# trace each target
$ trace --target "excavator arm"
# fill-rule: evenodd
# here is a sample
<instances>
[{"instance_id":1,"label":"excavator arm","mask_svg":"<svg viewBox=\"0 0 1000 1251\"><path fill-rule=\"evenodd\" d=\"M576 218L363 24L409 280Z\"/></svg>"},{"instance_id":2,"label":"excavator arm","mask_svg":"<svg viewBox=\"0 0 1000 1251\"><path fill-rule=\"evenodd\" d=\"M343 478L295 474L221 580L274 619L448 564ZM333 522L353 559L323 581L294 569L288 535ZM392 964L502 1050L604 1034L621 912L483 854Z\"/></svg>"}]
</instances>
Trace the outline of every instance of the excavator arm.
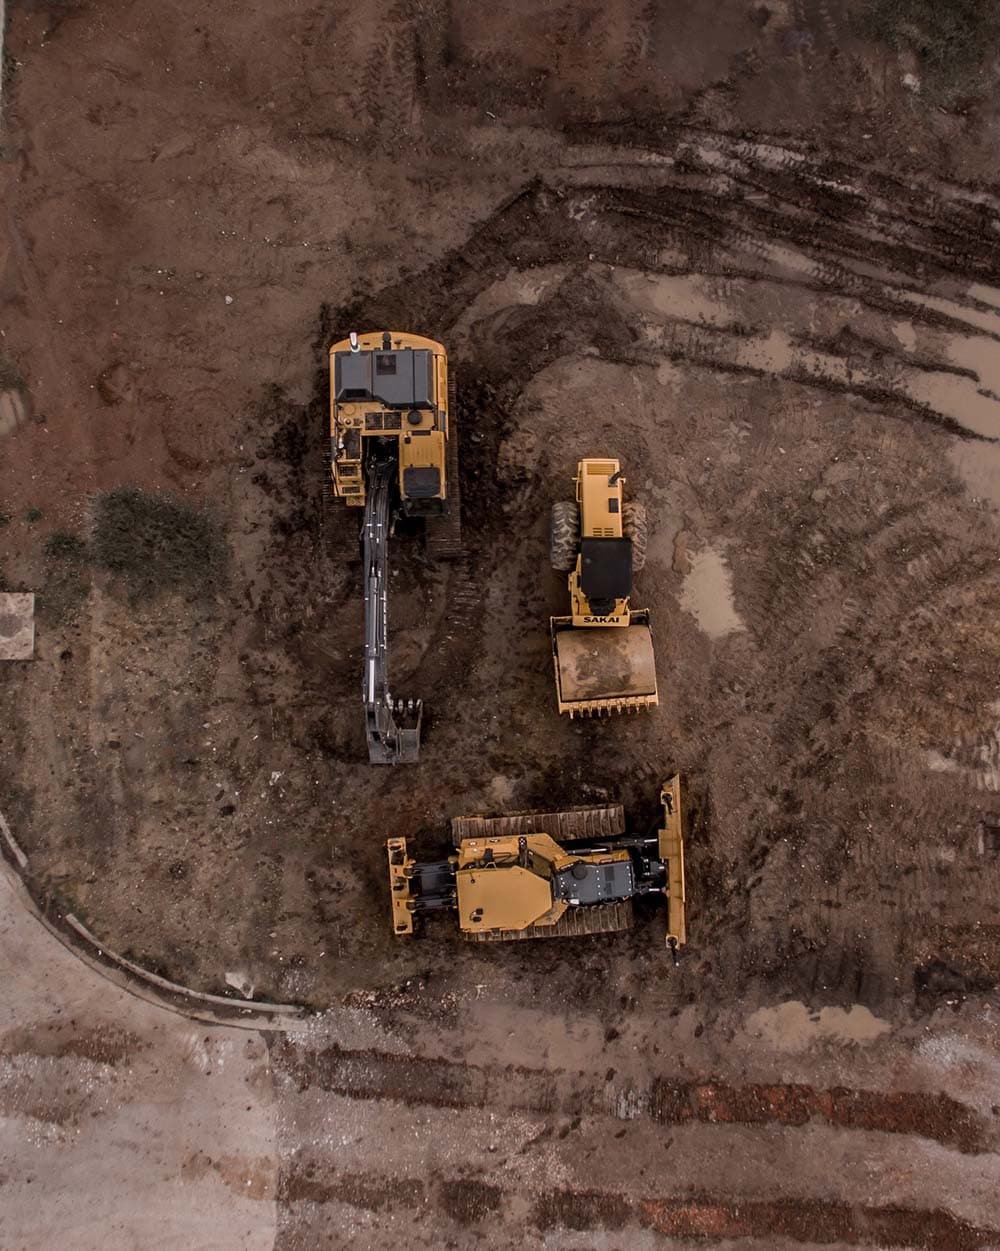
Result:
<instances>
[{"instance_id":1,"label":"excavator arm","mask_svg":"<svg viewBox=\"0 0 1000 1251\"><path fill-rule=\"evenodd\" d=\"M365 643L363 688L366 728L370 763L377 764L415 763L419 756L422 700L393 700L388 681L388 619L387 612L388 556L393 489L398 470L394 457L374 463L368 482L363 528Z\"/></svg>"}]
</instances>

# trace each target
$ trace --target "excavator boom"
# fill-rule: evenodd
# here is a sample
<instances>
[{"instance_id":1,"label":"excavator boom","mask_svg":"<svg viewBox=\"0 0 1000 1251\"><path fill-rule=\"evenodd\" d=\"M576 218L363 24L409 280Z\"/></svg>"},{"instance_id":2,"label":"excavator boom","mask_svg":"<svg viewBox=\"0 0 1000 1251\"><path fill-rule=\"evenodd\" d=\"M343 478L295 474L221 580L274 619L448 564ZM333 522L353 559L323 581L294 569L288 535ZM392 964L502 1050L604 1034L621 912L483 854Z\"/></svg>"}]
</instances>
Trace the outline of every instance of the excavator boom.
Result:
<instances>
[{"instance_id":1,"label":"excavator boom","mask_svg":"<svg viewBox=\"0 0 1000 1251\"><path fill-rule=\"evenodd\" d=\"M392 483L398 468L393 460L387 459L376 465L370 475L364 515L363 540L365 575L364 605L365 615L365 648L363 682L363 699L370 762L374 764L415 763L419 755L422 700L394 700L389 687L387 662L388 624L387 600L388 545L390 527Z\"/></svg>"}]
</instances>

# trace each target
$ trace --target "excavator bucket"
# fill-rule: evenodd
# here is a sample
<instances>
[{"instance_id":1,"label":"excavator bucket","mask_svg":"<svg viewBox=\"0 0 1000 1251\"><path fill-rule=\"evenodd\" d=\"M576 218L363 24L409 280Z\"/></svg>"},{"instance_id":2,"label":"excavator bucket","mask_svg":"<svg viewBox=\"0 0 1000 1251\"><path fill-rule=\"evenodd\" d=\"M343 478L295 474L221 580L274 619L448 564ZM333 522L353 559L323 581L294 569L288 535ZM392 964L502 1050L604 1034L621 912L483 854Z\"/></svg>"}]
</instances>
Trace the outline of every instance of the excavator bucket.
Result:
<instances>
[{"instance_id":1,"label":"excavator bucket","mask_svg":"<svg viewBox=\"0 0 1000 1251\"><path fill-rule=\"evenodd\" d=\"M572 617L553 617L550 622L559 712L568 713L571 717L629 712L657 705L658 699L655 665L648 611L631 611L629 627L596 627L574 628Z\"/></svg>"}]
</instances>

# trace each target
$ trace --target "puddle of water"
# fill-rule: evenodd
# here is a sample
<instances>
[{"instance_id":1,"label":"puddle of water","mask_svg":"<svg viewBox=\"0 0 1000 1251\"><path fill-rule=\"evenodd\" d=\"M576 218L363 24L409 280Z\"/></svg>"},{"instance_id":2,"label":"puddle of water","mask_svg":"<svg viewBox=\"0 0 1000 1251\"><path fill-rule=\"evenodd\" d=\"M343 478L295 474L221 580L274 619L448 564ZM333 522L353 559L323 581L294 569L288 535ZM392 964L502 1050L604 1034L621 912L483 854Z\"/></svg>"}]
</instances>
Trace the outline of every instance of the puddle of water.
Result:
<instances>
[{"instance_id":1,"label":"puddle of water","mask_svg":"<svg viewBox=\"0 0 1000 1251\"><path fill-rule=\"evenodd\" d=\"M970 298L995 307L1000 311L1000 289L984 284L973 283L969 287L967 293Z\"/></svg>"},{"instance_id":2,"label":"puddle of water","mask_svg":"<svg viewBox=\"0 0 1000 1251\"><path fill-rule=\"evenodd\" d=\"M692 557L690 570L684 579L680 600L681 609L692 614L700 627L709 637L716 639L746 628L736 609L733 597L732 576L722 552L709 546Z\"/></svg>"},{"instance_id":3,"label":"puddle of water","mask_svg":"<svg viewBox=\"0 0 1000 1251\"><path fill-rule=\"evenodd\" d=\"M812 1012L800 1001L788 1001L775 1007L760 1008L746 1020L747 1033L763 1038L772 1046L781 1050L802 1050L815 1042L827 1041L841 1043L865 1044L874 1041L891 1030L890 1023L879 1018L863 1005L853 1005L848 1009L832 1006Z\"/></svg>"},{"instance_id":4,"label":"puddle of water","mask_svg":"<svg viewBox=\"0 0 1000 1251\"><path fill-rule=\"evenodd\" d=\"M892 323L893 335L906 352L912 352L916 351L917 341L916 333L912 323L904 321Z\"/></svg>"},{"instance_id":5,"label":"puddle of water","mask_svg":"<svg viewBox=\"0 0 1000 1251\"><path fill-rule=\"evenodd\" d=\"M491 805L498 812L507 809L512 805L516 788L516 779L503 775L496 775L491 780L487 788Z\"/></svg>"},{"instance_id":6,"label":"puddle of water","mask_svg":"<svg viewBox=\"0 0 1000 1251\"><path fill-rule=\"evenodd\" d=\"M649 314L724 327L732 326L738 319L736 312L720 301L706 286L706 280L694 275L650 275L624 269L615 269L614 280L624 294L636 308Z\"/></svg>"},{"instance_id":7,"label":"puddle of water","mask_svg":"<svg viewBox=\"0 0 1000 1251\"><path fill-rule=\"evenodd\" d=\"M990 313L980 309L976 309L945 297L925 294L902 288L893 289L892 294L898 299L933 310L993 335L1000 335L1000 312Z\"/></svg>"},{"instance_id":8,"label":"puddle of water","mask_svg":"<svg viewBox=\"0 0 1000 1251\"><path fill-rule=\"evenodd\" d=\"M767 372L782 373L790 369L796 359L796 353L788 335L782 331L775 329L765 338L761 336L755 337L737 345L736 350L736 357L744 363Z\"/></svg>"},{"instance_id":9,"label":"puddle of water","mask_svg":"<svg viewBox=\"0 0 1000 1251\"><path fill-rule=\"evenodd\" d=\"M949 450L948 456L952 465L966 484L971 494L977 498L988 500L1000 509L1000 445L955 440Z\"/></svg>"},{"instance_id":10,"label":"puddle of water","mask_svg":"<svg viewBox=\"0 0 1000 1251\"><path fill-rule=\"evenodd\" d=\"M492 315L506 308L524 305L536 305L551 293L563 280L568 272L568 266L555 264L528 271L515 271L485 289L462 313L452 333L467 333L470 327L481 318Z\"/></svg>"},{"instance_id":11,"label":"puddle of water","mask_svg":"<svg viewBox=\"0 0 1000 1251\"><path fill-rule=\"evenodd\" d=\"M932 772L959 772L959 766L955 760L944 756L934 749L928 749L925 753L925 762L928 769Z\"/></svg>"},{"instance_id":12,"label":"puddle of water","mask_svg":"<svg viewBox=\"0 0 1000 1251\"><path fill-rule=\"evenodd\" d=\"M954 364L971 370L977 375L981 387L1000 395L1000 343L993 339L982 336L949 336L945 345L948 358Z\"/></svg>"}]
</instances>

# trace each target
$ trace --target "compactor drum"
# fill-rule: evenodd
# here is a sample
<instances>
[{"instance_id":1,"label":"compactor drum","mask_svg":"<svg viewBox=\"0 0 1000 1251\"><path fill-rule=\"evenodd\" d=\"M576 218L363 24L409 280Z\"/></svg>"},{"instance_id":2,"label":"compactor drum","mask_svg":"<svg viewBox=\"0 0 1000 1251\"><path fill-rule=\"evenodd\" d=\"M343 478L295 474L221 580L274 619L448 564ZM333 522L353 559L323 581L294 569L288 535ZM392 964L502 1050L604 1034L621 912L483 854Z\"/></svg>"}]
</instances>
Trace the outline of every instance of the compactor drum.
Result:
<instances>
[{"instance_id":1,"label":"compactor drum","mask_svg":"<svg viewBox=\"0 0 1000 1251\"><path fill-rule=\"evenodd\" d=\"M647 837L626 833L622 806L616 805L494 817L461 817L451 821L455 853L438 861L418 862L410 857L405 837L391 838L387 844L394 933L401 936L412 934L417 915L443 908L455 912L462 936L473 941L498 941L608 933L628 928L633 922L633 901L637 896L661 894L668 906L667 944L674 949L686 942L684 873L680 781L676 774L662 787L663 827Z\"/></svg>"},{"instance_id":2,"label":"compactor drum","mask_svg":"<svg viewBox=\"0 0 1000 1251\"><path fill-rule=\"evenodd\" d=\"M331 404L330 408L331 472L334 495L350 506L365 508L362 529L364 569L365 643L363 694L370 763L391 764L416 762L419 752L422 700L394 699L389 689L387 621L388 543L396 517L425 518L430 553L447 559L461 552L456 403L445 349L435 341L415 335L386 331L358 336L354 333L330 347Z\"/></svg>"},{"instance_id":3,"label":"compactor drum","mask_svg":"<svg viewBox=\"0 0 1000 1251\"><path fill-rule=\"evenodd\" d=\"M568 575L572 615L551 618L550 625L559 712L572 716L634 711L658 704L656 673L648 611L630 608L633 574L640 571L645 561L647 527L644 510L637 503L624 501L624 480L618 459L583 459L577 469L575 500L553 504L550 525L550 561L555 570Z\"/></svg>"}]
</instances>

